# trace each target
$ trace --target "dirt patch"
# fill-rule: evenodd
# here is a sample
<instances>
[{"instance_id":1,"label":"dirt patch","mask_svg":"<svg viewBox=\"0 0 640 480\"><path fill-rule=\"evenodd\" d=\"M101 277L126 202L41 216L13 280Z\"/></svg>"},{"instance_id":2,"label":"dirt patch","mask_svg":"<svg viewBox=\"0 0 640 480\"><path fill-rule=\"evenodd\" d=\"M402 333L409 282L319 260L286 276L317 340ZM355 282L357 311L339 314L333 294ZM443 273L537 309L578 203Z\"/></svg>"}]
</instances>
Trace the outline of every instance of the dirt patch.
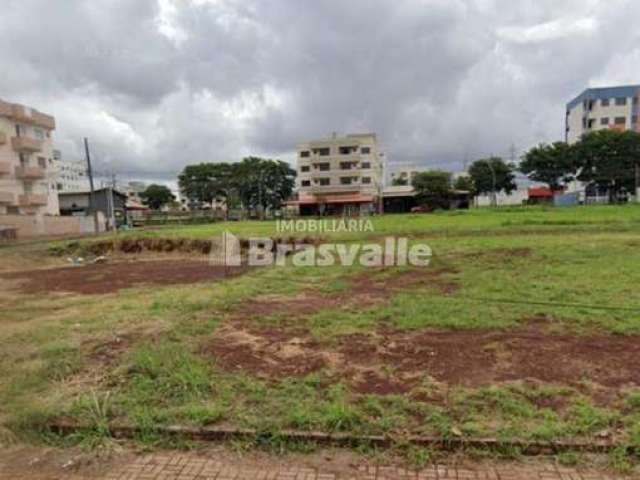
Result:
<instances>
[{"instance_id":1,"label":"dirt patch","mask_svg":"<svg viewBox=\"0 0 640 480\"><path fill-rule=\"evenodd\" d=\"M145 285L167 285L186 284L219 280L246 272L246 268L210 266L206 261L184 260L165 260L161 261L125 262L87 265L80 267L69 267L6 273L0 274L0 280L12 281L17 289L25 293L56 292L87 294L108 294L122 289Z\"/></svg>"},{"instance_id":2,"label":"dirt patch","mask_svg":"<svg viewBox=\"0 0 640 480\"><path fill-rule=\"evenodd\" d=\"M347 288L337 293L324 295L314 291L305 291L295 296L285 296L263 295L247 301L240 308L234 312L234 316L239 320L262 318L275 315L285 314L289 319L293 319L312 315L326 309L357 307L365 308L385 303L399 292L413 288L434 288L444 295L450 295L459 289L459 284L451 279L447 279L446 274L456 273L452 270L447 268L436 268L432 269L416 268L390 276L384 276L385 269L377 269L349 279Z\"/></svg>"},{"instance_id":3,"label":"dirt patch","mask_svg":"<svg viewBox=\"0 0 640 480\"><path fill-rule=\"evenodd\" d=\"M212 356L222 369L239 370L273 379L306 374L321 370L350 384L356 393L396 394L408 392L426 380L448 385L478 387L511 381L541 382L582 388L587 383L604 392L621 389L626 386L640 385L640 371L635 366L640 355L640 337L605 336L582 336L544 333L543 326L534 324L512 331L450 331L432 330L410 331L380 330L369 335L355 334L342 337L334 344L319 343L304 331L249 330L237 324L224 328L204 348L205 353Z\"/></svg>"}]
</instances>

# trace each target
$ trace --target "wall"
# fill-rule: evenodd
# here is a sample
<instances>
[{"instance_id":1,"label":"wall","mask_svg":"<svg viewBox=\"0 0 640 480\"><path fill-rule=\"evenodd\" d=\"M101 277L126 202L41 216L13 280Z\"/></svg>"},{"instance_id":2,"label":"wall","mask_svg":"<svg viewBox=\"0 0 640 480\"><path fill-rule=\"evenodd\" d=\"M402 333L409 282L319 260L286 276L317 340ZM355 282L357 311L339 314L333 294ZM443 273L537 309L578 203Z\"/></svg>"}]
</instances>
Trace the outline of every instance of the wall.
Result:
<instances>
[{"instance_id":1,"label":"wall","mask_svg":"<svg viewBox=\"0 0 640 480\"><path fill-rule=\"evenodd\" d=\"M92 216L88 217L30 215L0 215L0 226L6 226L18 228L18 239L40 236L55 236L78 235L89 234L94 232L94 221ZM99 211L99 228L101 232L105 230L105 217Z\"/></svg>"}]
</instances>

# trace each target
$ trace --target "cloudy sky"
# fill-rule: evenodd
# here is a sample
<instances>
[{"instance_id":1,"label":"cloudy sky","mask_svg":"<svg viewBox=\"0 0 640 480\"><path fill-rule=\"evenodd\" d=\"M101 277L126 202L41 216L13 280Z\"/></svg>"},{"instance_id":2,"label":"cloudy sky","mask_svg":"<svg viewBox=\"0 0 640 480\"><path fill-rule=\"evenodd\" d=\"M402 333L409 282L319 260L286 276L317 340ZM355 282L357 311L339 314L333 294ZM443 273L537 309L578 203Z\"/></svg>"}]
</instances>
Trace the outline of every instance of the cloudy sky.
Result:
<instances>
[{"instance_id":1,"label":"cloudy sky","mask_svg":"<svg viewBox=\"0 0 640 480\"><path fill-rule=\"evenodd\" d=\"M169 177L192 162L237 160L248 153L293 161L295 144L301 140L326 136L334 132L376 131L392 163L460 168L464 161L492 153L510 157L513 144L518 152L538 142L562 139L565 102L586 87L617 83L640 83L640 2L633 0L3 0L0 21L0 98L33 106L57 117L56 143L67 158L81 158L80 140L86 135L91 141L99 167L130 176L146 173Z\"/></svg>"}]
</instances>

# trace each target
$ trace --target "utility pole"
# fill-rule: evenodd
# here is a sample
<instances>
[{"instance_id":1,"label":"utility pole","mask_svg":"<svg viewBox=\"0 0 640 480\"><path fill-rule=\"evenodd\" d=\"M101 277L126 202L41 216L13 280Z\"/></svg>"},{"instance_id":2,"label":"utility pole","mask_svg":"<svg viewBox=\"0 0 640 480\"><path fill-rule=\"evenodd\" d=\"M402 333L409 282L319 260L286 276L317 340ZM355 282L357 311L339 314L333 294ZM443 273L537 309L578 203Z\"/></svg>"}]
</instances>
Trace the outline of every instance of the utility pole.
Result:
<instances>
[{"instance_id":1,"label":"utility pole","mask_svg":"<svg viewBox=\"0 0 640 480\"><path fill-rule=\"evenodd\" d=\"M85 136L84 142L87 165L89 179L90 185L90 200L89 204L90 206L90 210L93 214L94 222L94 233L97 234L99 233L99 228L98 213L96 207L96 203L94 185L93 172L91 162L88 140Z\"/></svg>"}]
</instances>

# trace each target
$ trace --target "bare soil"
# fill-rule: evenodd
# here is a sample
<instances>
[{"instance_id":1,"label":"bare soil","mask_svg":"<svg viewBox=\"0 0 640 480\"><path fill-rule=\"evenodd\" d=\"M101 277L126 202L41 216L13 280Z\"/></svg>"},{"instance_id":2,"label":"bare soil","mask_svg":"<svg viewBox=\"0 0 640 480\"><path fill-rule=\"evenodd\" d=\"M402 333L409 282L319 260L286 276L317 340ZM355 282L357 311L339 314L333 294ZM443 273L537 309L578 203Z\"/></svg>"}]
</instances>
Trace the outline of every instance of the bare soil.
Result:
<instances>
[{"instance_id":1,"label":"bare soil","mask_svg":"<svg viewBox=\"0 0 640 480\"><path fill-rule=\"evenodd\" d=\"M458 290L459 286L454 279L448 278L446 274L452 274L456 271L446 268L418 268L405 271L390 277L383 276L385 269L381 268L351 278L346 289L336 293L324 294L311 290L305 291L295 296L285 296L263 295L249 300L234 312L234 318L240 321L248 319L258 319L270 316L285 314L290 319L308 316L327 309L347 307L369 307L386 302L399 292L405 290L413 288L434 288L444 295L449 295Z\"/></svg>"},{"instance_id":2,"label":"bare soil","mask_svg":"<svg viewBox=\"0 0 640 480\"><path fill-rule=\"evenodd\" d=\"M222 369L245 371L265 378L278 379L288 376L304 375L322 370L349 383L354 391L361 393L392 394L409 392L426 380L451 385L478 387L509 381L528 380L581 388L586 382L606 390L640 385L640 370L635 367L640 354L640 336L626 336L550 334L538 323L528 324L519 329L509 331L493 330L444 331L436 330L399 331L382 327L372 334L355 334L342 337L333 343L320 343L303 330L291 331L252 328L236 323L223 327L203 348Z\"/></svg>"},{"instance_id":3,"label":"bare soil","mask_svg":"<svg viewBox=\"0 0 640 480\"><path fill-rule=\"evenodd\" d=\"M110 294L122 289L145 285L166 285L187 284L224 279L245 272L247 268L212 266L204 260L166 260L131 262L114 262L81 266L0 273L0 281L11 284L13 288L25 293L56 292L84 294Z\"/></svg>"}]
</instances>

